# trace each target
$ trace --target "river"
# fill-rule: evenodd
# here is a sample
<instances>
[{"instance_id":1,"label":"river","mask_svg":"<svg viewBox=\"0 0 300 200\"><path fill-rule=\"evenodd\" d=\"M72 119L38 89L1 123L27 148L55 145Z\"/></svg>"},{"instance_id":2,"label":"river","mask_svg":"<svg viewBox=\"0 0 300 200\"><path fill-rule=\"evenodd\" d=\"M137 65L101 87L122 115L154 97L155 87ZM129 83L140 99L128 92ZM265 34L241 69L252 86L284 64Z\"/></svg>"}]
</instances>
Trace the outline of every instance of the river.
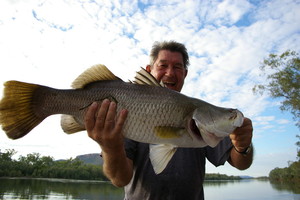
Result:
<instances>
[{"instance_id":1,"label":"river","mask_svg":"<svg viewBox=\"0 0 300 200\"><path fill-rule=\"evenodd\" d=\"M84 181L60 179L40 179L0 178L0 199L67 199L86 200L90 199L101 200L122 200L124 194L123 189L117 188L107 182L91 181ZM204 185L205 197L206 200L300 200L300 186L295 184L289 185L273 184L266 180L265 181L252 179L251 180L231 181L206 181Z\"/></svg>"}]
</instances>

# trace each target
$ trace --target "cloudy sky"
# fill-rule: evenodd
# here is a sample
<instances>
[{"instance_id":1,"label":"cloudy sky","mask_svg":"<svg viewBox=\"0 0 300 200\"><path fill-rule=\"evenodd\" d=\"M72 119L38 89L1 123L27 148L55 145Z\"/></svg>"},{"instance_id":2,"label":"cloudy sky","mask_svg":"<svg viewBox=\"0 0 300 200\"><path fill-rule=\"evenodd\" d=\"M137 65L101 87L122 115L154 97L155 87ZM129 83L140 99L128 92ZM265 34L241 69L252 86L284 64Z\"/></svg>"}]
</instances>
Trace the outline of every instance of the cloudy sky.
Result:
<instances>
[{"instance_id":1,"label":"cloudy sky","mask_svg":"<svg viewBox=\"0 0 300 200\"><path fill-rule=\"evenodd\" d=\"M282 113L279 109L280 100L274 100L264 96L257 96L252 93L252 87L265 79L259 75L261 61L271 53L281 53L288 49L300 52L300 0L226 0L170 1L143 0L139 1L79 0L0 0L0 61L1 71L0 75L1 91L6 80L16 80L41 84L57 88L69 88L72 81L87 68L98 63L105 64L111 71L124 80L131 79L139 68L148 64L149 51L154 41L175 40L185 44L189 52L191 63L185 85L182 92L187 95L201 99L220 106L237 107L248 117L252 119L254 127L255 160L251 168L245 171L238 171L227 164L222 167L207 166L207 172L215 172L233 175L244 175L259 176L268 175L269 171L276 167L286 167L289 161L294 161L296 157L296 136L299 132L289 113ZM56 159L64 159L87 153L99 153L101 150L95 142L88 138L85 131L68 136L60 129L60 116L51 116L22 139L14 141L7 138L4 132L0 130L0 150L14 149L18 152L16 156L34 152L52 156Z\"/></svg>"}]
</instances>

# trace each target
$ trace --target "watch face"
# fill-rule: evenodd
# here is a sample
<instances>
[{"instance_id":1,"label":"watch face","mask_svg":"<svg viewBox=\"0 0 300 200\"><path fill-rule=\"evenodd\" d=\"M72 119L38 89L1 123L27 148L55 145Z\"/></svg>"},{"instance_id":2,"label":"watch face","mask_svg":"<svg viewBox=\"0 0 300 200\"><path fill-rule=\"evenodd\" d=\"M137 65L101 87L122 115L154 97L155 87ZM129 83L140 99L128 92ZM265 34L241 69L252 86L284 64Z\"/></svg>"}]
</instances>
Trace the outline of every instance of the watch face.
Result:
<instances>
[{"instance_id":1,"label":"watch face","mask_svg":"<svg viewBox=\"0 0 300 200\"><path fill-rule=\"evenodd\" d=\"M246 155L251 151L252 145L251 143L246 149L244 152L241 152Z\"/></svg>"}]
</instances>

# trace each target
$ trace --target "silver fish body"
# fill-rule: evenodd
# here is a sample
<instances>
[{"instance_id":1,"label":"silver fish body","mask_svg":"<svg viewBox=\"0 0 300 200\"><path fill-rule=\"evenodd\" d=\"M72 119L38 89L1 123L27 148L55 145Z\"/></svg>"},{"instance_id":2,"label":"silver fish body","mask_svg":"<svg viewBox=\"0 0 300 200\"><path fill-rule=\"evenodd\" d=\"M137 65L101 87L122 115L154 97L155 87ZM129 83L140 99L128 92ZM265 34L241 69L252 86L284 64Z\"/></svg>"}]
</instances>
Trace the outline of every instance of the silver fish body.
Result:
<instances>
[{"instance_id":1,"label":"silver fish body","mask_svg":"<svg viewBox=\"0 0 300 200\"><path fill-rule=\"evenodd\" d=\"M101 103L102 100L109 99L116 102L118 106L118 110L123 109L127 109L129 113L125 123L123 133L125 137L141 142L155 144L171 144L180 147L203 147L208 145L215 146L215 141L205 141L207 133L217 140L220 139L232 132L236 126L236 121L241 119L237 116L241 115L238 110L217 107L201 100L189 97L182 94L166 88L153 86L132 84L117 80L111 81L100 81L92 83L83 89L61 90L40 86L34 93L35 98L33 99L32 104L36 114L41 118L45 118L51 115L58 114L63 114L73 116L76 122L84 129L84 115L89 105L95 101Z\"/></svg>"},{"instance_id":2,"label":"silver fish body","mask_svg":"<svg viewBox=\"0 0 300 200\"><path fill-rule=\"evenodd\" d=\"M17 139L24 136L47 117L56 114L63 114L61 124L64 131L68 133L74 133L85 129L84 122L84 116L89 106L95 101L101 103L105 98L117 102L118 110L123 109L128 109L128 116L125 122L123 132L124 136L128 138L136 141L145 143L171 145L172 147L203 147L208 145L213 147L217 145L223 138L227 136L243 123L243 114L236 109L218 107L201 100L189 97L177 92L160 86L150 74L144 74L141 79L146 79L146 84L140 83L136 84L132 83L124 82L115 76L104 66L97 66L88 70L75 80L73 84L74 89L65 90L61 90L39 85L19 82L15 81L9 81L5 83L4 96L0 103L0 123L3 129L10 138ZM159 174L165 165L158 167L155 171ZM154 148L154 155L155 151L159 148ZM149 85L151 81L154 83Z\"/></svg>"},{"instance_id":3,"label":"silver fish body","mask_svg":"<svg viewBox=\"0 0 300 200\"><path fill-rule=\"evenodd\" d=\"M124 126L124 136L131 139L141 142L156 144L171 144L181 147L202 147L207 145L214 146L224 137L229 135L234 129L242 124L243 116L241 112L235 109L225 108L218 107L201 100L189 97L175 91L162 87L157 87L150 85L141 85L124 82L116 78L115 80L108 80L94 81L86 85L82 88L66 90L60 90L43 86L12 81L5 84L8 95L4 95L4 97L0 104L0 121L9 137L14 138L18 138L25 135L24 130L19 124L18 119L13 112L21 107L17 101L11 100L19 94L26 95L26 91L13 94L11 91L33 86L32 97L29 101L32 111L32 115L41 120L53 114L64 114L70 117L73 117L78 129L84 130L84 115L89 105L95 101L100 102L107 98L117 103L119 109L126 109L130 112ZM14 131L10 133L5 127L8 119L10 124L13 124L18 128L8 127ZM68 133L68 124L62 121L63 130ZM22 96L17 98L24 99Z\"/></svg>"}]
</instances>

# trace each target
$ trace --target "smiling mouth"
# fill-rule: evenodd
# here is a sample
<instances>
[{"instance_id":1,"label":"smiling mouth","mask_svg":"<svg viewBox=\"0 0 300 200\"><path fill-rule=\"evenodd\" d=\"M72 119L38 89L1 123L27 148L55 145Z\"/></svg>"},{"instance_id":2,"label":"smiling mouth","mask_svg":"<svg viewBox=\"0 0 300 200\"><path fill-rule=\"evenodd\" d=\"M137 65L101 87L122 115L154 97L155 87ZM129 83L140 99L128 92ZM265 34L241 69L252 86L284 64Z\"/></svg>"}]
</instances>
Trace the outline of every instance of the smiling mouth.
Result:
<instances>
[{"instance_id":1,"label":"smiling mouth","mask_svg":"<svg viewBox=\"0 0 300 200\"><path fill-rule=\"evenodd\" d=\"M170 87L174 87L176 84L173 82L163 82L165 86Z\"/></svg>"},{"instance_id":2,"label":"smiling mouth","mask_svg":"<svg viewBox=\"0 0 300 200\"><path fill-rule=\"evenodd\" d=\"M196 124L194 119L191 119L190 124L190 129L194 135L195 135L197 139L202 140L203 140L203 138L200 131L199 130Z\"/></svg>"}]
</instances>

